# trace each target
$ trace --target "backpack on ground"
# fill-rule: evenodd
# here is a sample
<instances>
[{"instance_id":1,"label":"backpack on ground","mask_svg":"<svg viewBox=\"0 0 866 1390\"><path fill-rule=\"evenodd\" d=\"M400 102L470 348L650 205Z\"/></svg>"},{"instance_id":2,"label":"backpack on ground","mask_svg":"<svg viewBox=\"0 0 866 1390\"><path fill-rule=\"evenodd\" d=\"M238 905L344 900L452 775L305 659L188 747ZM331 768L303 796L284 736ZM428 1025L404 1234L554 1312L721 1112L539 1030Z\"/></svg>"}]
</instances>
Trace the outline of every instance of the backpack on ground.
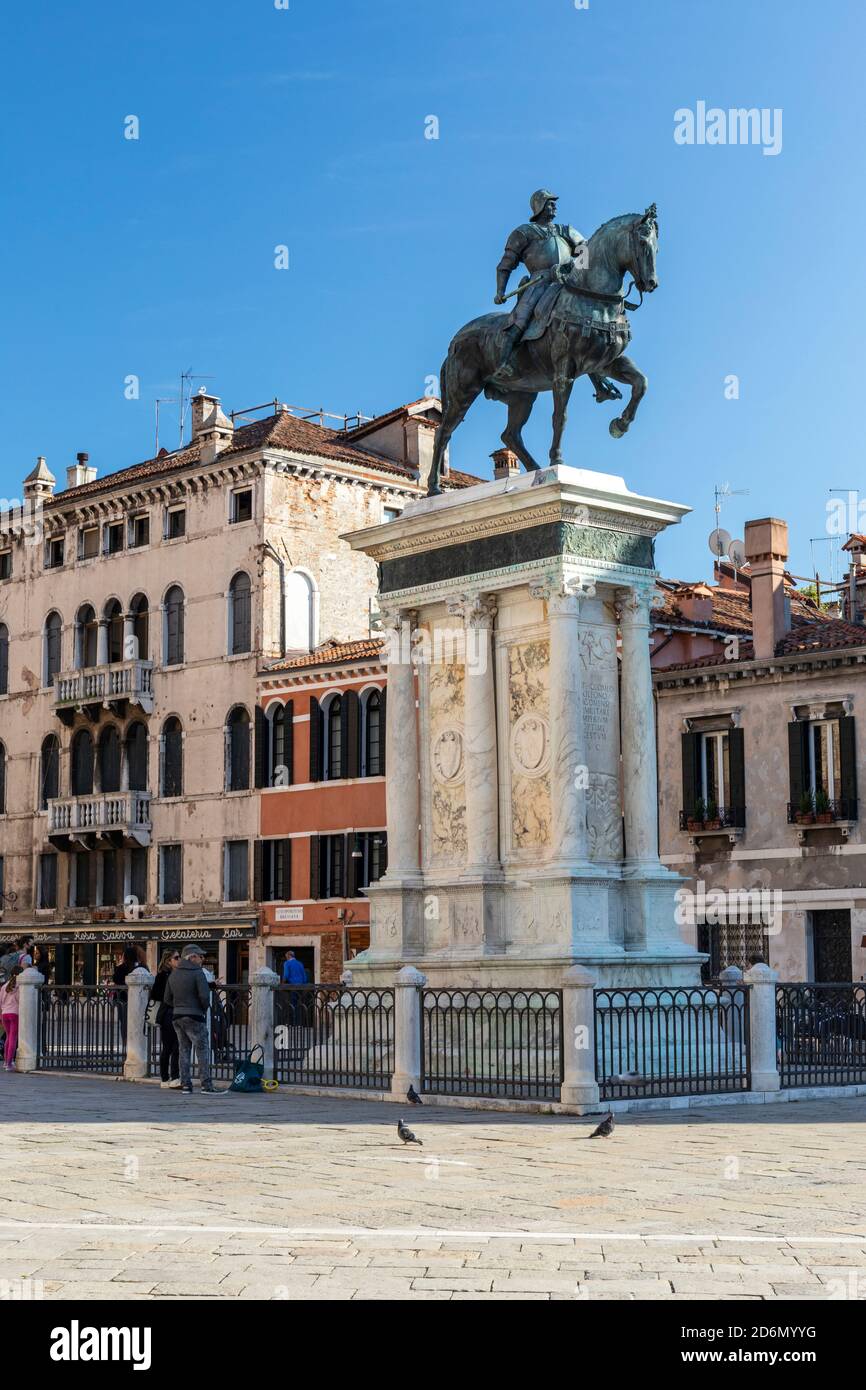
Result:
<instances>
[{"instance_id":1,"label":"backpack on ground","mask_svg":"<svg viewBox=\"0 0 866 1390\"><path fill-rule=\"evenodd\" d=\"M264 1071L264 1053L261 1045L257 1045L240 1065L230 1086L230 1091L247 1093L261 1091ZM256 1060L255 1053L260 1053L260 1059Z\"/></svg>"}]
</instances>

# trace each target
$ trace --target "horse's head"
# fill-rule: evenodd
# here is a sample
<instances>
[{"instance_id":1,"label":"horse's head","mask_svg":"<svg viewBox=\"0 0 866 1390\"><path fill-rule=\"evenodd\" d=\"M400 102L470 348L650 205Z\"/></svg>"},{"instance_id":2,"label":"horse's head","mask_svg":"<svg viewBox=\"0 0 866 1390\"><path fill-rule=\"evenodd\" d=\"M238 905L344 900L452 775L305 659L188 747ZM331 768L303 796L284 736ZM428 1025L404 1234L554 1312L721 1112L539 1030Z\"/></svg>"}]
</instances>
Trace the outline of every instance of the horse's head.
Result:
<instances>
[{"instance_id":1,"label":"horse's head","mask_svg":"<svg viewBox=\"0 0 866 1390\"><path fill-rule=\"evenodd\" d=\"M656 271L656 263L658 248L658 226L656 205L652 203L641 217L636 218L631 224L629 236L630 246L630 270L639 293L651 293L659 286Z\"/></svg>"}]
</instances>

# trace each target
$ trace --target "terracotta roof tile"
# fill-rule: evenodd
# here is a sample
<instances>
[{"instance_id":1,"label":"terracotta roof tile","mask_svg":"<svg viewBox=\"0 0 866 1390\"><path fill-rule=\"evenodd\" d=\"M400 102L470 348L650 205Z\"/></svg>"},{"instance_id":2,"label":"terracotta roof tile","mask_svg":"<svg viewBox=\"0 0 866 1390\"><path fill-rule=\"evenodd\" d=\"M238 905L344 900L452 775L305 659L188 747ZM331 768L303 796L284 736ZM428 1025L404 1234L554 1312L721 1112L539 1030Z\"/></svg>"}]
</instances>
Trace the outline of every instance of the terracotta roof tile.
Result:
<instances>
[{"instance_id":1,"label":"terracotta roof tile","mask_svg":"<svg viewBox=\"0 0 866 1390\"><path fill-rule=\"evenodd\" d=\"M309 653L282 661L268 667L265 674L276 672L287 672L340 664L356 660L380 660L386 643L384 638L369 638L347 642L331 642L325 643Z\"/></svg>"},{"instance_id":2,"label":"terracotta roof tile","mask_svg":"<svg viewBox=\"0 0 866 1390\"><path fill-rule=\"evenodd\" d=\"M810 621L795 623L787 634L776 645L775 654L776 658L802 653L806 654L860 647L866 647L866 627L824 616ZM750 639L740 642L736 659L726 659L722 652L709 654L689 662L677 663L655 669L661 674L718 667L730 668L755 660L753 644Z\"/></svg>"}]
</instances>

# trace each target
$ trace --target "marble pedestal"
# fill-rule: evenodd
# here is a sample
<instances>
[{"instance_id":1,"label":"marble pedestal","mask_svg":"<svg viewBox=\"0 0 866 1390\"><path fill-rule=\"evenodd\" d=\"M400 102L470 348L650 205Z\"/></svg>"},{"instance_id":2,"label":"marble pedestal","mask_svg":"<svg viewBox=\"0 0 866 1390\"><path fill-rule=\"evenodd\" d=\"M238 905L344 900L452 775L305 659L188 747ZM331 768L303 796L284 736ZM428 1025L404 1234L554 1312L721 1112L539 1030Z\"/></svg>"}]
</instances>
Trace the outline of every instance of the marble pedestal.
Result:
<instances>
[{"instance_id":1,"label":"marble pedestal","mask_svg":"<svg viewBox=\"0 0 866 1390\"><path fill-rule=\"evenodd\" d=\"M351 546L372 556L380 566L380 603L389 645L386 749L389 861L387 875L368 890L371 906L371 948L350 963L355 984L386 984L404 964L423 970L431 985L554 986L576 962L590 968L600 984L697 984L702 957L682 940L675 919L675 894L682 881L660 863L657 851L657 788L654 715L649 652L650 608L655 580L653 538L687 511L683 506L633 494L618 477L560 466L411 503L398 520L348 536Z\"/></svg>"}]
</instances>

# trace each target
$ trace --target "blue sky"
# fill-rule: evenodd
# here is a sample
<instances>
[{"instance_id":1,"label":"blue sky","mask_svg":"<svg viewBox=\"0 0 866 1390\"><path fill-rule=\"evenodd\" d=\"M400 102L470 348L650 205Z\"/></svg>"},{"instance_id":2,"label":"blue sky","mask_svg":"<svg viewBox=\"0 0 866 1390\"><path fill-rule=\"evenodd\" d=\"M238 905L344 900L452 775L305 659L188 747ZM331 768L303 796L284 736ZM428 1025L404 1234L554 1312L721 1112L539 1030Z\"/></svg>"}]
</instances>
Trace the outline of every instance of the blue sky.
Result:
<instances>
[{"instance_id":1,"label":"blue sky","mask_svg":"<svg viewBox=\"0 0 866 1390\"><path fill-rule=\"evenodd\" d=\"M781 515L791 524L791 565L801 574L829 566L825 507L831 487L858 488L862 469L860 278L866 235L862 77L866 8L853 0L592 0L584 11L568 0L292 0L284 11L269 0L157 0L60 6L37 0L5 10L3 109L3 445L0 494L13 498L39 452L59 478L80 449L105 473L153 454L155 397L173 395L185 367L236 410L277 396L293 404L374 414L421 395L457 326L492 307L495 267L508 231L525 218L528 193L541 184L561 194L560 213L587 235L610 216L659 204L661 287L635 318L631 354L651 381L632 433L617 443L606 432L612 409L594 405L586 381L575 387L565 445L569 463L623 474L632 489L685 502L696 512L658 547L662 572L684 578L708 577L714 482L750 490L726 504L721 521L738 537L748 516ZM782 151L767 157L758 146L677 145L673 113L700 101L719 107L782 108ZM485 474L504 423L504 408L481 400L453 440L452 463ZM526 438L540 459L549 445L550 398L541 398ZM177 442L176 413L163 409L162 443ZM290 270L273 269L277 244L289 246ZM140 377L140 400L124 399L124 378ZM140 139L123 139L126 116L139 117ZM739 376L740 399L725 399L726 375ZM423 138L428 115L439 120L439 140Z\"/></svg>"}]
</instances>

